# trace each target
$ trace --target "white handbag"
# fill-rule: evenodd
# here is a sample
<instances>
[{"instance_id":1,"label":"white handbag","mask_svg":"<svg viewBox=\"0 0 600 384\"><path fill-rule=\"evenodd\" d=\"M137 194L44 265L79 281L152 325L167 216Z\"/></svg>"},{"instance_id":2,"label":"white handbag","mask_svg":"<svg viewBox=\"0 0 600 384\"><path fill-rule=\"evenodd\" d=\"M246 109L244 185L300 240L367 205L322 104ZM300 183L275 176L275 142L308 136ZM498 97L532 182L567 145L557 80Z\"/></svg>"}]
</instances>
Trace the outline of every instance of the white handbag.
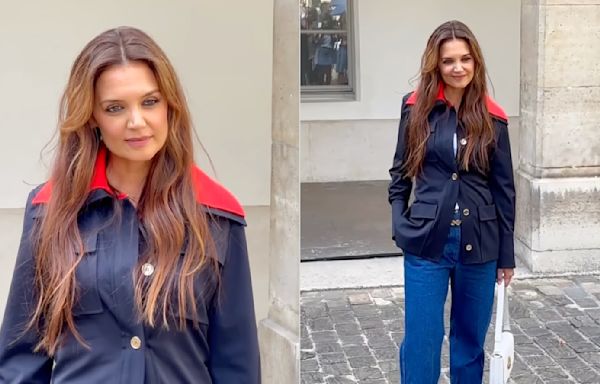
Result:
<instances>
[{"instance_id":1,"label":"white handbag","mask_svg":"<svg viewBox=\"0 0 600 384\"><path fill-rule=\"evenodd\" d=\"M503 281L498 285L497 292L496 319L495 326L495 338L494 349L490 361L490 369L489 384L507 384L514 362L514 337L510 329L510 320L508 308L508 301L506 297L506 288Z\"/></svg>"}]
</instances>

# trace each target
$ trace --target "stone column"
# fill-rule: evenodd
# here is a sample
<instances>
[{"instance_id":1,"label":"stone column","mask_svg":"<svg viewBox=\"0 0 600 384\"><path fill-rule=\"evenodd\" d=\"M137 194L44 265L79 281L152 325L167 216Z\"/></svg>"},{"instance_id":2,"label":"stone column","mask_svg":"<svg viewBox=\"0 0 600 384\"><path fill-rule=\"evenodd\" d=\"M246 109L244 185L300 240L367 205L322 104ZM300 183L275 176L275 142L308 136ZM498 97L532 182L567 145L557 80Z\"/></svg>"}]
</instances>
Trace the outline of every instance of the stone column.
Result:
<instances>
[{"instance_id":1,"label":"stone column","mask_svg":"<svg viewBox=\"0 0 600 384\"><path fill-rule=\"evenodd\" d=\"M272 110L272 149L271 206L269 273L269 316L259 324L263 384L298 383L299 377L299 264L300 260L299 207L299 33L299 6L297 0L274 0L274 8Z\"/></svg>"},{"instance_id":2,"label":"stone column","mask_svg":"<svg viewBox=\"0 0 600 384\"><path fill-rule=\"evenodd\" d=\"M583 272L600 270L600 0L522 0L521 17L521 50L520 149L516 183L517 195L516 253L533 272Z\"/></svg>"}]
</instances>

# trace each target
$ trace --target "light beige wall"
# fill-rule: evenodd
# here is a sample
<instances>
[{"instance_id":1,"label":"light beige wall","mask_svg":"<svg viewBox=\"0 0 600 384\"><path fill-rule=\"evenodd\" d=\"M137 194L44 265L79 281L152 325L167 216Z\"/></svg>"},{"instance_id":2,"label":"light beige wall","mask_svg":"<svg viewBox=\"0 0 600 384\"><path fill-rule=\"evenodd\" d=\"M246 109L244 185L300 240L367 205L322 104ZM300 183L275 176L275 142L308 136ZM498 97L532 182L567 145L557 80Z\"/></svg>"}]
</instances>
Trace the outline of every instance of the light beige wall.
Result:
<instances>
[{"instance_id":1,"label":"light beige wall","mask_svg":"<svg viewBox=\"0 0 600 384\"><path fill-rule=\"evenodd\" d=\"M355 1L355 21L358 46L358 100L341 102L306 102L301 104L301 182L315 182L386 179L393 155L402 96L414 88L423 50L430 33L442 22L455 19L465 22L474 32L482 48L493 87L492 95L503 107L513 122L519 117L520 45L520 0L494 1L459 0L450 2L434 0L425 0L412 4L390 0Z\"/></svg>"},{"instance_id":2,"label":"light beige wall","mask_svg":"<svg viewBox=\"0 0 600 384\"><path fill-rule=\"evenodd\" d=\"M22 209L29 189L47 179L47 169L40 160L40 152L55 131L59 98L76 55L91 38L106 29L121 25L131 25L142 29L151 35L166 52L174 65L182 82L200 139L206 148L214 164L217 178L239 198L248 213L248 236L257 318L266 317L268 300L268 256L271 155L271 105L273 0L256 2L236 1L232 2L181 0L170 1L108 0L100 3L71 0L57 0L33 5L29 2L3 2L0 14L0 49L0 114L3 135L0 146L0 245L0 321L5 302L21 230ZM198 163L213 175L206 158L197 150ZM46 164L50 164L51 156L45 154Z\"/></svg>"},{"instance_id":3,"label":"light beige wall","mask_svg":"<svg viewBox=\"0 0 600 384\"><path fill-rule=\"evenodd\" d=\"M29 2L7 2L0 13L0 47L3 56L0 62L0 113L4 135L0 143L0 179L5 187L0 192L0 208L23 207L26 194L31 188L27 183L37 184L45 180L47 173L39 161L40 152L55 130L59 96L65 85L69 69L77 54L93 36L111 27L129 25L141 28L155 38L173 62L184 86L198 133L214 163L219 180L234 192L245 205L269 205L271 124L272 24L272 1L248 2L239 0L234 2L179 0L172 1L108 0L99 3L70 0L59 0L33 5ZM198 160L208 168L204 159Z\"/></svg>"}]
</instances>

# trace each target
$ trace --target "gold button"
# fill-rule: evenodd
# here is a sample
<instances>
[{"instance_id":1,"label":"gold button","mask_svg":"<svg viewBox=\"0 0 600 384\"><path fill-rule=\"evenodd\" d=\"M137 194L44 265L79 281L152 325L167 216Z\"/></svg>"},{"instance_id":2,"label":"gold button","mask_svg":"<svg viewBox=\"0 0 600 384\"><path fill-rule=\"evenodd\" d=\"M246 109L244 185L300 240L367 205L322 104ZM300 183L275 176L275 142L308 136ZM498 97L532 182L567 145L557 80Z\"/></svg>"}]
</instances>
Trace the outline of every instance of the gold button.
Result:
<instances>
[{"instance_id":1,"label":"gold button","mask_svg":"<svg viewBox=\"0 0 600 384\"><path fill-rule=\"evenodd\" d=\"M141 345L141 341L139 337L135 336L131 338L130 343L131 347L136 350L140 349Z\"/></svg>"},{"instance_id":2,"label":"gold button","mask_svg":"<svg viewBox=\"0 0 600 384\"><path fill-rule=\"evenodd\" d=\"M151 276L155 270L153 265L149 263L146 263L142 265L142 273L146 276Z\"/></svg>"},{"instance_id":3,"label":"gold button","mask_svg":"<svg viewBox=\"0 0 600 384\"><path fill-rule=\"evenodd\" d=\"M462 138L460 141L460 144L464 146L465 145L467 144L467 140L466 138Z\"/></svg>"},{"instance_id":4,"label":"gold button","mask_svg":"<svg viewBox=\"0 0 600 384\"><path fill-rule=\"evenodd\" d=\"M472 246L471 244L467 244L465 247L465 248L467 251L471 251L472 250Z\"/></svg>"},{"instance_id":5,"label":"gold button","mask_svg":"<svg viewBox=\"0 0 600 384\"><path fill-rule=\"evenodd\" d=\"M451 178L456 181L458 178L458 174L456 173L452 173Z\"/></svg>"},{"instance_id":6,"label":"gold button","mask_svg":"<svg viewBox=\"0 0 600 384\"><path fill-rule=\"evenodd\" d=\"M470 212L469 209L465 208L463 211L463 215L465 216L469 216Z\"/></svg>"}]
</instances>

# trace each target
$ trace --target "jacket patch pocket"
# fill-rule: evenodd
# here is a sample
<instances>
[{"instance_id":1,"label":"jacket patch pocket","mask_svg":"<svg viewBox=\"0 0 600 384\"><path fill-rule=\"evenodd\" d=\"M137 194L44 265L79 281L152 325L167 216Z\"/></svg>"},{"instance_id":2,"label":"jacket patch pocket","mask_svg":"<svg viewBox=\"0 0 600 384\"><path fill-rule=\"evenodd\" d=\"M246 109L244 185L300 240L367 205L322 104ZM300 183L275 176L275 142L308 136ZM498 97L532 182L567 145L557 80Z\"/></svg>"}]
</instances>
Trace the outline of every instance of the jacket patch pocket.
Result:
<instances>
[{"instance_id":1,"label":"jacket patch pocket","mask_svg":"<svg viewBox=\"0 0 600 384\"><path fill-rule=\"evenodd\" d=\"M421 219L435 219L437 212L437 204L433 204L420 202L416 202L411 205L410 210L410 218Z\"/></svg>"},{"instance_id":2,"label":"jacket patch pocket","mask_svg":"<svg viewBox=\"0 0 600 384\"><path fill-rule=\"evenodd\" d=\"M103 309L98 290L97 261L97 241L98 234L96 233L83 234L84 250L84 254L76 270L77 298L73 308L73 315L76 316L96 314L102 313Z\"/></svg>"},{"instance_id":3,"label":"jacket patch pocket","mask_svg":"<svg viewBox=\"0 0 600 384\"><path fill-rule=\"evenodd\" d=\"M480 221L497 220L496 207L493 203L492 205L482 206L478 207Z\"/></svg>"},{"instance_id":4,"label":"jacket patch pocket","mask_svg":"<svg viewBox=\"0 0 600 384\"><path fill-rule=\"evenodd\" d=\"M499 230L496 210L496 206L492 204L493 205L482 206L478 207L480 236L481 261L483 262L497 259L499 254Z\"/></svg>"}]
</instances>

